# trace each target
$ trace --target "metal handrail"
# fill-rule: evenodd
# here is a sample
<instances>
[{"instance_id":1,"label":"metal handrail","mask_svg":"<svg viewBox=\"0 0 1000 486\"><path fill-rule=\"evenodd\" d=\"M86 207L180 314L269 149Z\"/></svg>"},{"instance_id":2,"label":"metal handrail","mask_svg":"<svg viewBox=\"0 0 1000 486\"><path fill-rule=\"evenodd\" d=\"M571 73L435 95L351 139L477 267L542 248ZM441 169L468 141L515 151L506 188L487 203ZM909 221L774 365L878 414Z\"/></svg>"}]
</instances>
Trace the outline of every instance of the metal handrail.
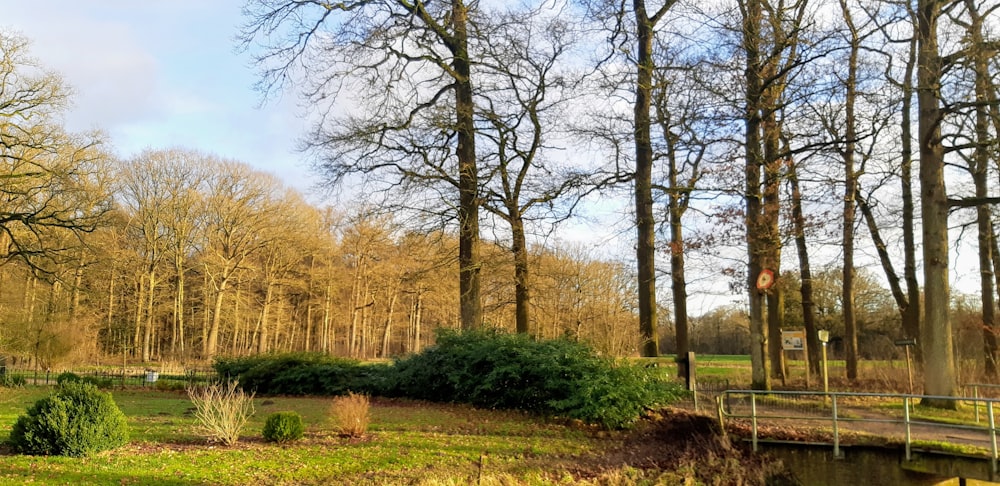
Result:
<instances>
[{"instance_id":1,"label":"metal handrail","mask_svg":"<svg viewBox=\"0 0 1000 486\"><path fill-rule=\"evenodd\" d=\"M976 423L980 423L980 416L979 403L984 401L980 399L980 390L985 389L1000 390L1000 384L976 383L970 383L963 385L963 389L972 389L972 396L971 398L975 408ZM963 394L968 398L968 391Z\"/></svg>"},{"instance_id":2,"label":"metal handrail","mask_svg":"<svg viewBox=\"0 0 1000 486\"><path fill-rule=\"evenodd\" d=\"M874 422L902 424L904 429L905 457L907 461L912 460L912 426L917 425L988 432L989 436L992 471L998 473L998 437L995 416L995 407L1000 403L1000 399L979 398L978 393L973 401L976 408L978 425L978 409L981 403L985 405L989 423L985 426L942 423L916 420L911 415L911 409L916 400L928 399L950 401L968 401L968 397L952 397L923 395L804 391L726 390L719 395L717 401L719 420L723 421L726 417L748 419L751 423L751 441L754 452L758 451L758 423L765 419L800 420L831 420L833 436L834 457L842 457L840 438L840 425L845 422ZM900 402L903 409L903 418L860 418L843 416L841 408L846 401L862 398L874 398ZM800 399L813 399L800 401L798 405L810 404L813 410L822 410L826 413L814 413L810 415L774 414L762 413L759 404L765 398L781 398L794 397ZM732 408L732 403L741 396L749 397L749 414L738 414Z\"/></svg>"}]
</instances>

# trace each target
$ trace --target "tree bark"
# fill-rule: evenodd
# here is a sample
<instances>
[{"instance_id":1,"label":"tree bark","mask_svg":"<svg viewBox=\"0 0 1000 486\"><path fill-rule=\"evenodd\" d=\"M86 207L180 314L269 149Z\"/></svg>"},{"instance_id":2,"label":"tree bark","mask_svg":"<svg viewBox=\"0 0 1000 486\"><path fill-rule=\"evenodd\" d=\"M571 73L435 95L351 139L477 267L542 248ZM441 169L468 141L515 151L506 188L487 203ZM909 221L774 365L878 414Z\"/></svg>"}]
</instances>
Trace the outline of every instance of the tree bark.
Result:
<instances>
[{"instance_id":1,"label":"tree bark","mask_svg":"<svg viewBox=\"0 0 1000 486\"><path fill-rule=\"evenodd\" d=\"M974 1L964 0L971 21L967 27L971 49L975 80L976 107L975 126L975 145L971 170L977 199L985 199L989 193L988 178L990 157L989 152L992 142L989 132L989 114L991 85L989 67L990 56L983 48L983 20ZM998 372L997 360L996 311L994 292L994 274L992 248L993 227L990 208L984 204L976 207L978 236L981 297L984 373L987 379L996 379Z\"/></svg>"},{"instance_id":2,"label":"tree bark","mask_svg":"<svg viewBox=\"0 0 1000 486\"><path fill-rule=\"evenodd\" d=\"M514 261L515 305L515 324L516 332L526 334L530 332L530 307L529 270L528 253L524 228L524 223L517 208L513 207L508 209L510 215L516 215L511 219L512 239L512 246Z\"/></svg>"},{"instance_id":3,"label":"tree bark","mask_svg":"<svg viewBox=\"0 0 1000 486\"><path fill-rule=\"evenodd\" d=\"M751 383L752 389L767 390L770 386L765 364L765 339L763 316L763 296L756 288L756 281L763 268L760 237L761 227L761 168L763 164L763 155L761 151L761 125L760 104L762 97L760 46L762 8L760 0L747 0L741 6L743 10L743 46L746 56L746 67L745 148L746 152L745 173L745 211L748 260L747 284L748 288L750 331Z\"/></svg>"},{"instance_id":4,"label":"tree bark","mask_svg":"<svg viewBox=\"0 0 1000 486\"><path fill-rule=\"evenodd\" d=\"M857 92L857 75L858 53L860 46L859 36L846 0L840 0L842 17L849 31L850 39L850 49L848 59L848 75L844 83L845 95L845 124L843 157L845 181L842 238L843 251L842 286L842 304L845 333L844 339L847 379L853 383L858 377L858 332L855 312L854 267L854 250L855 238L854 229L856 216L855 197L857 190L857 175L855 171L856 129L855 105Z\"/></svg>"},{"instance_id":5,"label":"tree bark","mask_svg":"<svg viewBox=\"0 0 1000 486\"><path fill-rule=\"evenodd\" d=\"M637 247L636 251L638 280L637 284L640 337L640 355L644 357L658 357L657 309L655 281L655 217L653 213L652 184L653 151L651 141L651 119L650 115L652 91L654 25L647 14L645 2L641 0L633 0L637 32L637 62L638 68L634 109L634 133L636 157L634 182L637 237Z\"/></svg>"},{"instance_id":6,"label":"tree bark","mask_svg":"<svg viewBox=\"0 0 1000 486\"><path fill-rule=\"evenodd\" d=\"M788 176L791 188L792 206L792 216L795 236L795 240L799 261L799 269L801 284L800 290L802 311L806 337L807 354L809 361L810 370L818 377L821 372L820 350L821 345L818 338L815 314L815 304L813 298L813 290L811 269L805 232L805 220L802 205L797 169L795 162L789 159L788 164Z\"/></svg>"},{"instance_id":7,"label":"tree bark","mask_svg":"<svg viewBox=\"0 0 1000 486\"><path fill-rule=\"evenodd\" d=\"M467 32L467 7L462 0L452 0L452 22L454 29L454 38L452 66L455 72L454 88L456 99L457 152L459 175L459 206L458 210L459 232L459 257L460 316L462 329L473 329L482 326L483 318L480 296L479 215L478 169L475 146L474 105Z\"/></svg>"},{"instance_id":8,"label":"tree bark","mask_svg":"<svg viewBox=\"0 0 1000 486\"><path fill-rule=\"evenodd\" d=\"M944 151L941 138L942 111L940 107L940 86L943 70L938 48L937 23L941 10L941 0L918 0L918 22L917 91L919 115L918 125L920 157L920 173L924 277L925 318L922 329L925 393L931 396L956 396L956 391L952 327L949 315L950 300L948 234L948 204L944 176ZM956 408L956 401L927 398L922 401L927 405L945 408Z\"/></svg>"}]
</instances>

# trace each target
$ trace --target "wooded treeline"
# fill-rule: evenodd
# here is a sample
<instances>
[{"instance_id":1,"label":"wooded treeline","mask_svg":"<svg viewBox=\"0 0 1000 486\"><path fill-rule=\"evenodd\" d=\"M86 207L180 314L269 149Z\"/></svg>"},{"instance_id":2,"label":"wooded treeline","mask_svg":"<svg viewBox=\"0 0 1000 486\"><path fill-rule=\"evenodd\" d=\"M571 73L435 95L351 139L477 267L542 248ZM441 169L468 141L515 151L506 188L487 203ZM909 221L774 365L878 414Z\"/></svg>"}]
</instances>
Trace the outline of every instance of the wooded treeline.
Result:
<instances>
[{"instance_id":1,"label":"wooded treeline","mask_svg":"<svg viewBox=\"0 0 1000 486\"><path fill-rule=\"evenodd\" d=\"M849 380L856 380L865 322L858 307L859 265L879 269L899 316L899 337L916 337L930 395L953 395L956 386L950 269L958 238L975 239L980 279L982 362L986 375L996 376L996 233L991 212L998 200L997 17L1000 3L965 0L728 0L719 2L568 0L499 4L461 1L355 0L345 2L250 0L246 5L241 44L261 67L261 91L294 90L315 110L303 144L324 183L362 195L366 210L341 212L311 208L274 181L227 161L177 163L183 158L215 159L181 151L154 151L117 165L101 183L115 186L103 212L120 221L104 249L120 248L140 255L130 268L115 257L131 285L112 272L103 276L109 321L125 319L115 339L138 356L257 352L295 346L370 356L415 349L418 322L472 328L492 323L539 335L583 335L587 322L618 316L622 319L596 325L638 333L606 347L656 356L664 322L670 322L673 347L682 356L691 346L687 301L694 292L745 295L754 387L765 388L785 374L779 335L782 328L805 327L812 367L818 366L817 330L835 325L817 315L816 274L839 268L837 339L843 343ZM597 318L575 316L553 301L575 299L546 283L566 254L541 237L596 206L632 206L626 226L635 230L634 271L572 255L566 261L609 266L601 278L616 289ZM378 266L395 258L364 253L351 238L366 228L391 228L385 248L413 264ZM97 273L79 262L67 275ZM188 215L188 195L205 207ZM655 283L669 276L670 295ZM425 288L414 275L431 278Z\"/></svg>"}]
</instances>

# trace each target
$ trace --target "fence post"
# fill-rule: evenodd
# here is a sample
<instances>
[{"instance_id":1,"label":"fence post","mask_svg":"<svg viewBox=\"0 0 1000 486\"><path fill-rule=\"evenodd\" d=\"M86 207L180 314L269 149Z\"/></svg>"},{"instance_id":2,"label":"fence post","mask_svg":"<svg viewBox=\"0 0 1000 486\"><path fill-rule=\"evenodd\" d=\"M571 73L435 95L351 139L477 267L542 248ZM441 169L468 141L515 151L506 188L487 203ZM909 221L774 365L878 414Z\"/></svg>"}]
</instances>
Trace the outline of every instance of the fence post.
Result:
<instances>
[{"instance_id":1,"label":"fence post","mask_svg":"<svg viewBox=\"0 0 1000 486\"><path fill-rule=\"evenodd\" d=\"M996 475L998 471L998 455L997 434L995 422L995 417L993 404L995 403L991 400L986 403L989 422L989 426L991 445L991 462L993 475Z\"/></svg>"},{"instance_id":2,"label":"fence post","mask_svg":"<svg viewBox=\"0 0 1000 486\"><path fill-rule=\"evenodd\" d=\"M904 399L904 418L905 440L905 461L911 461L911 438L910 415L910 405L911 397L907 396Z\"/></svg>"},{"instance_id":3,"label":"fence post","mask_svg":"<svg viewBox=\"0 0 1000 486\"><path fill-rule=\"evenodd\" d=\"M980 412L978 407L979 403L978 385L972 383L974 403L976 423L980 423Z\"/></svg>"},{"instance_id":4,"label":"fence post","mask_svg":"<svg viewBox=\"0 0 1000 486\"><path fill-rule=\"evenodd\" d=\"M750 395L751 399L751 410L752 432L752 448L753 452L758 452L758 436L757 423L756 400L756 393L751 393Z\"/></svg>"},{"instance_id":5,"label":"fence post","mask_svg":"<svg viewBox=\"0 0 1000 486\"><path fill-rule=\"evenodd\" d=\"M832 402L833 429L834 449L834 457L837 458L843 457L841 455L839 444L839 434L838 413L837 394L831 394Z\"/></svg>"}]
</instances>

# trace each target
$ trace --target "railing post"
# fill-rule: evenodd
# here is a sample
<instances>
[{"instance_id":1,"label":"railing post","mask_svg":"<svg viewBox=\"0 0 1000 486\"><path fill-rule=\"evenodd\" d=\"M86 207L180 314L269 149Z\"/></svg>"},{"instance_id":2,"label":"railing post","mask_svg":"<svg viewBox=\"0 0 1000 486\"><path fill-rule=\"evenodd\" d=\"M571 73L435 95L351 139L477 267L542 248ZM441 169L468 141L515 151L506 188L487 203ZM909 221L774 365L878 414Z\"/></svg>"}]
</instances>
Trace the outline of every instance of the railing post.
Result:
<instances>
[{"instance_id":1,"label":"railing post","mask_svg":"<svg viewBox=\"0 0 1000 486\"><path fill-rule=\"evenodd\" d=\"M905 441L905 461L911 461L911 438L910 415L910 407L911 397L907 396L904 399L904 419Z\"/></svg>"},{"instance_id":2,"label":"railing post","mask_svg":"<svg viewBox=\"0 0 1000 486\"><path fill-rule=\"evenodd\" d=\"M751 410L752 432L752 449L754 453L758 452L758 435L757 424L756 401L756 393L751 393Z\"/></svg>"},{"instance_id":3,"label":"railing post","mask_svg":"<svg viewBox=\"0 0 1000 486\"><path fill-rule=\"evenodd\" d=\"M980 423L980 412L978 406L979 402L978 385L972 384L973 391L974 403L976 423Z\"/></svg>"},{"instance_id":4,"label":"railing post","mask_svg":"<svg viewBox=\"0 0 1000 486\"><path fill-rule=\"evenodd\" d=\"M993 474L996 475L998 471L998 453L997 434L995 422L994 408L993 406L994 402L992 400L987 402L987 412L988 416L991 446L991 465Z\"/></svg>"},{"instance_id":5,"label":"railing post","mask_svg":"<svg viewBox=\"0 0 1000 486\"><path fill-rule=\"evenodd\" d=\"M834 451L834 457L837 458L841 457L841 454L839 444L839 437L838 414L837 396L835 394L831 395L832 401L833 429Z\"/></svg>"}]
</instances>

